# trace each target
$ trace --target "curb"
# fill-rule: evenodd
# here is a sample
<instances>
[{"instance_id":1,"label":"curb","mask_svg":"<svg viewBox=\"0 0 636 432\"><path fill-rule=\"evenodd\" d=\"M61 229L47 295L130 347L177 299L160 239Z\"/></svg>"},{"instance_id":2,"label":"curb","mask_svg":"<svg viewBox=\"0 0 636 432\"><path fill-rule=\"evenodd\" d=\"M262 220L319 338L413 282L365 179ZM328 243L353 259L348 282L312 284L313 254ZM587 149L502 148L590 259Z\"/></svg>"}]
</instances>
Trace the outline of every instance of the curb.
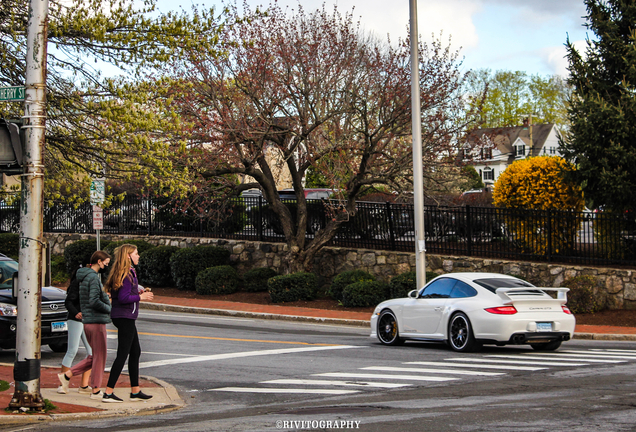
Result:
<instances>
[{"instance_id":1,"label":"curb","mask_svg":"<svg viewBox=\"0 0 636 432\"><path fill-rule=\"evenodd\" d=\"M575 332L572 339L593 340L621 341L636 341L636 335L632 334L621 334L587 333L577 333Z\"/></svg>"},{"instance_id":2,"label":"curb","mask_svg":"<svg viewBox=\"0 0 636 432\"><path fill-rule=\"evenodd\" d=\"M165 311L204 314L225 316L287 321L309 322L313 323L339 325L347 325L361 327L368 327L371 321L365 320L344 319L334 318L314 317L253 312L218 309L212 309L196 307L171 305L167 304L140 302L140 308L144 309Z\"/></svg>"},{"instance_id":3,"label":"curb","mask_svg":"<svg viewBox=\"0 0 636 432\"><path fill-rule=\"evenodd\" d=\"M3 426L38 423L54 421L88 420L135 415L147 415L170 412L183 408L186 404L184 400L180 397L175 387L168 383L155 377L147 376L140 376L140 378L150 381L160 386L166 393L171 403L146 407L134 408L129 408L117 410L112 409L108 410L89 412L68 413L56 414L32 414L6 415L0 416Z\"/></svg>"}]
</instances>

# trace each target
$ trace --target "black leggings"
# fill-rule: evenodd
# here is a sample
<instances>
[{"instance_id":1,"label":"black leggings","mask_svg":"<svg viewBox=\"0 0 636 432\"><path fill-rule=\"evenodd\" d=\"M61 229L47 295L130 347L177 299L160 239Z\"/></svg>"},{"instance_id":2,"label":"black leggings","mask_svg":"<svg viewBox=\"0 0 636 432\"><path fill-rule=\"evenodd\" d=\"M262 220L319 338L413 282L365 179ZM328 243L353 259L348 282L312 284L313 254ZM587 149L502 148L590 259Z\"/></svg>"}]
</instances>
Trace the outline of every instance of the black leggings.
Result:
<instances>
[{"instance_id":1,"label":"black leggings","mask_svg":"<svg viewBox=\"0 0 636 432\"><path fill-rule=\"evenodd\" d=\"M118 329L118 342L117 355L111 369L107 387L114 388L128 357L128 368L131 387L139 386L139 362L141 351L135 320L124 318L112 318L113 325Z\"/></svg>"}]
</instances>

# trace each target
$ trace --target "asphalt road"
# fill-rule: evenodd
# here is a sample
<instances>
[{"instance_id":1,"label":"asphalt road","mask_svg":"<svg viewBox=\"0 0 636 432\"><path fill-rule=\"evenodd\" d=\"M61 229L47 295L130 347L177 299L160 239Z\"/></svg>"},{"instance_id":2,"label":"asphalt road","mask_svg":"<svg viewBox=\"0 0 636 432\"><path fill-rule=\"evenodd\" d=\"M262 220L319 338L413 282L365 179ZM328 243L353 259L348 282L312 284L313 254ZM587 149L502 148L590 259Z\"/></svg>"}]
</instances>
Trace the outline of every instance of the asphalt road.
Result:
<instances>
[{"instance_id":1,"label":"asphalt road","mask_svg":"<svg viewBox=\"0 0 636 432\"><path fill-rule=\"evenodd\" d=\"M12 427L3 430L66 431L84 430L137 431L264 431L288 430L441 431L633 431L636 426L636 342L575 341L565 342L558 353L538 353L527 347L486 347L480 353L458 354L439 344L409 343L399 347L385 347L368 338L368 329L352 327L142 311L138 324L143 348L142 373L168 381L177 387L189 406L179 411L158 415ZM43 364L58 365L63 357L44 348ZM0 351L0 361L13 362L14 351ZM117 341L113 338L107 364L112 362ZM115 389L124 393L129 389Z\"/></svg>"}]
</instances>

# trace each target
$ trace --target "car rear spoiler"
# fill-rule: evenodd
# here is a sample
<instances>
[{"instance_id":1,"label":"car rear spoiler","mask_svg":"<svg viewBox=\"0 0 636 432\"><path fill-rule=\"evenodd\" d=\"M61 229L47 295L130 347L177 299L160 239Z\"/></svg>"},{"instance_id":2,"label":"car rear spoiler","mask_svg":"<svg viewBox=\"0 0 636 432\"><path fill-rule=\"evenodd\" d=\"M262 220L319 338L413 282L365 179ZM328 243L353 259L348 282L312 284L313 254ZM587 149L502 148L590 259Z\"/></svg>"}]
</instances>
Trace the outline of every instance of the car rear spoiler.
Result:
<instances>
[{"instance_id":1,"label":"car rear spoiler","mask_svg":"<svg viewBox=\"0 0 636 432\"><path fill-rule=\"evenodd\" d=\"M514 300L507 294L513 292L536 291L534 290L547 291L557 291L557 300L562 304L567 304L567 292L571 289L567 288L539 287L517 287L515 288L497 288L496 293L504 302L504 304L511 304Z\"/></svg>"}]
</instances>

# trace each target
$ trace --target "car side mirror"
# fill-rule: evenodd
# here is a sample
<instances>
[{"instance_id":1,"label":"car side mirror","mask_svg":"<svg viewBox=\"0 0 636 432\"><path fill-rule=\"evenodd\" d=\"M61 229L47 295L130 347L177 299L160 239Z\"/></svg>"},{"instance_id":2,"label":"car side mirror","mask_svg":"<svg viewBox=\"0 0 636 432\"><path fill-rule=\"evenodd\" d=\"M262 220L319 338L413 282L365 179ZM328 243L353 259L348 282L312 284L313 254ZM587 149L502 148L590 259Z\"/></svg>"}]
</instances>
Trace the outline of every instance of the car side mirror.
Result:
<instances>
[{"instance_id":1,"label":"car side mirror","mask_svg":"<svg viewBox=\"0 0 636 432\"><path fill-rule=\"evenodd\" d=\"M413 290L409 292L408 295L409 298L417 298L418 293L417 290Z\"/></svg>"},{"instance_id":2,"label":"car side mirror","mask_svg":"<svg viewBox=\"0 0 636 432\"><path fill-rule=\"evenodd\" d=\"M18 272L14 272L13 274L13 278L12 295L14 299L18 297Z\"/></svg>"}]
</instances>

